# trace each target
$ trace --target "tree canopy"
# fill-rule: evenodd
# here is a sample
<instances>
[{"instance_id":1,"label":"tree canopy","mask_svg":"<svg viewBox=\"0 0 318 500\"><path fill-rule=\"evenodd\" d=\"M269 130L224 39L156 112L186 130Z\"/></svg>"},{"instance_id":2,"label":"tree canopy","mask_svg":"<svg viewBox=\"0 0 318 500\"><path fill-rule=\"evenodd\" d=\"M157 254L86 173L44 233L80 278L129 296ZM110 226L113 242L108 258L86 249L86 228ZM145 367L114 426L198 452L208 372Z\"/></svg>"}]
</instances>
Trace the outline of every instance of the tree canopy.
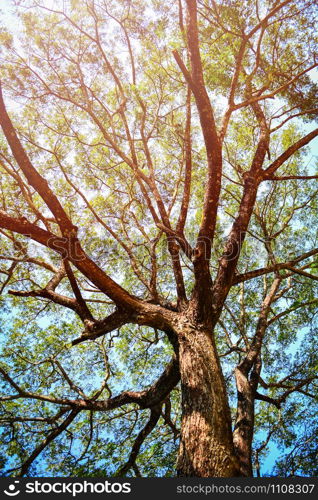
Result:
<instances>
[{"instance_id":1,"label":"tree canopy","mask_svg":"<svg viewBox=\"0 0 318 500\"><path fill-rule=\"evenodd\" d=\"M317 174L313 146L317 134L317 3L313 0L179 0L174 2L151 0L15 0L16 28L0 27L0 128L1 205L0 210L0 304L1 310L0 417L1 425L0 464L5 476L175 476L186 476L317 475L317 267ZM273 442L281 453L270 472L262 467Z\"/></svg>"}]
</instances>

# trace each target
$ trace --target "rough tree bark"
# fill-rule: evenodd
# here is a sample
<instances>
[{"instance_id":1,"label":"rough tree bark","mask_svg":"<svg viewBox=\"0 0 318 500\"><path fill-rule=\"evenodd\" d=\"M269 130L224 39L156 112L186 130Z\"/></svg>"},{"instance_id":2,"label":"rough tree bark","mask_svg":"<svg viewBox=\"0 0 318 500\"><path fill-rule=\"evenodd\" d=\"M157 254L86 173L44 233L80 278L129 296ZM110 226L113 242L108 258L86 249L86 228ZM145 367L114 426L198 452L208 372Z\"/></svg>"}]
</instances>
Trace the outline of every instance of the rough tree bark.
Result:
<instances>
[{"instance_id":1,"label":"rough tree bark","mask_svg":"<svg viewBox=\"0 0 318 500\"><path fill-rule=\"evenodd\" d=\"M213 477L232 477L240 475L238 460L234 450L231 425L231 418L224 380L213 338L210 331L197 325L196 326L185 320L179 335L181 388L182 392L182 422L180 446L177 464L177 471L179 476Z\"/></svg>"}]
</instances>

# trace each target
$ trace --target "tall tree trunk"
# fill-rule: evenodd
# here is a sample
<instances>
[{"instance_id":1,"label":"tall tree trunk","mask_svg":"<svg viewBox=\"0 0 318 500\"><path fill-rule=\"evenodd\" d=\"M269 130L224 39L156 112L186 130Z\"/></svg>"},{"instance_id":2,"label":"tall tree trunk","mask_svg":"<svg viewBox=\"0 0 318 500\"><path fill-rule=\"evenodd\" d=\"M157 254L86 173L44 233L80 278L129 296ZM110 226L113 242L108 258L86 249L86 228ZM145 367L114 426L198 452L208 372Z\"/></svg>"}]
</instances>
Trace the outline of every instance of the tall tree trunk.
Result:
<instances>
[{"instance_id":1,"label":"tall tree trunk","mask_svg":"<svg viewBox=\"0 0 318 500\"><path fill-rule=\"evenodd\" d=\"M233 438L235 450L240 462L240 471L242 476L249 477L253 477L252 462L252 444L254 428L254 399L255 395L247 375L242 372L238 367L235 372L237 389L237 411L235 429L234 428Z\"/></svg>"},{"instance_id":2,"label":"tall tree trunk","mask_svg":"<svg viewBox=\"0 0 318 500\"><path fill-rule=\"evenodd\" d=\"M281 277L276 277L272 284L263 301L255 335L246 355L236 368L235 373L237 389L237 411L235 427L233 435L235 450L240 462L240 470L242 476L253 476L252 461L252 444L254 428L255 396L259 382L262 364L261 355L261 349L263 340L267 326L267 317L272 303L281 281Z\"/></svg>"},{"instance_id":3,"label":"tall tree trunk","mask_svg":"<svg viewBox=\"0 0 318 500\"><path fill-rule=\"evenodd\" d=\"M182 395L182 419L180 449L177 464L178 476L215 477L232 477L240 475L238 462L234 449L232 435L230 413L223 376L212 337L207 330L196 328L185 322L179 334L180 358L180 368Z\"/></svg>"}]
</instances>

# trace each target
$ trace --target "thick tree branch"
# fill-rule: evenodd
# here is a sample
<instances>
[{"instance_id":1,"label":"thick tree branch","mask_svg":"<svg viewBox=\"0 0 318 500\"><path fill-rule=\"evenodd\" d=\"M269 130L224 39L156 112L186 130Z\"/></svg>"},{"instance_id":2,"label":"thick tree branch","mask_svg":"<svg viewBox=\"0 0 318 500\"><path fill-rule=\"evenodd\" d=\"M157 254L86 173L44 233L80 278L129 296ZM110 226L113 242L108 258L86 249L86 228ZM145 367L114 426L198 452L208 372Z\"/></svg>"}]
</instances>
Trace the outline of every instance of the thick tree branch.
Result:
<instances>
[{"instance_id":1,"label":"thick tree branch","mask_svg":"<svg viewBox=\"0 0 318 500\"><path fill-rule=\"evenodd\" d=\"M29 392L20 387L4 369L0 367L0 372L5 380L17 391L16 395L0 397L0 401L4 402L19 399L34 399L54 404L65 406L79 410L91 410L105 412L133 403L137 404L142 408L150 408L159 404L164 401L180 380L179 365L178 358L174 356L158 379L147 389L140 391L125 391L118 395L105 400L85 399L78 399L56 398L48 396Z\"/></svg>"},{"instance_id":2,"label":"thick tree branch","mask_svg":"<svg viewBox=\"0 0 318 500\"><path fill-rule=\"evenodd\" d=\"M216 280L213 289L216 304L215 308L218 316L231 285L237 264L253 210L256 199L258 187L262 177L262 169L266 154L269 149L269 130L265 115L259 104L255 101L251 106L259 126L260 132L258 143L249 171L243 174L244 182L243 194L240 203L237 216L235 219L226 243L223 255L220 261ZM253 88L251 82L247 80L246 87L247 96Z\"/></svg>"},{"instance_id":3,"label":"thick tree branch","mask_svg":"<svg viewBox=\"0 0 318 500\"><path fill-rule=\"evenodd\" d=\"M278 400L262 394L258 392L256 392L255 395L255 399L257 400L264 401L275 406L279 409L281 408L281 402Z\"/></svg>"},{"instance_id":4,"label":"thick tree branch","mask_svg":"<svg viewBox=\"0 0 318 500\"><path fill-rule=\"evenodd\" d=\"M74 281L70 273L70 268L65 265L66 259L61 267L55 272L53 277L43 289L27 291L21 290L9 290L8 293L15 296L26 297L42 297L62 306L70 309L77 313L84 323L88 322L91 323L95 320L87 307L80 294L79 289L76 292L76 299L57 293L55 290L65 276L68 275ZM76 290L74 282L73 283L72 289L75 293L74 286ZM64 270L68 268L68 273ZM82 302L84 302L85 308Z\"/></svg>"},{"instance_id":5,"label":"thick tree branch","mask_svg":"<svg viewBox=\"0 0 318 500\"><path fill-rule=\"evenodd\" d=\"M94 340L99 337L104 335L107 333L119 328L125 324L133 322L134 318L133 318L131 313L128 313L122 310L117 310L101 321L95 321L92 323L87 325L86 329L80 337L72 341L72 345L76 345L82 342L89 340Z\"/></svg>"},{"instance_id":6,"label":"thick tree branch","mask_svg":"<svg viewBox=\"0 0 318 500\"><path fill-rule=\"evenodd\" d=\"M25 291L21 290L10 290L7 292L11 295L19 297L41 297L49 300L64 307L71 309L79 314L80 312L78 305L75 299L62 295L50 290L43 288L45 289Z\"/></svg>"},{"instance_id":7,"label":"thick tree branch","mask_svg":"<svg viewBox=\"0 0 318 500\"><path fill-rule=\"evenodd\" d=\"M292 156L296 152L301 148L306 145L315 138L318 134L318 128L317 128L302 138L291 146L271 164L264 172L263 180L267 180L271 178L278 168Z\"/></svg>"},{"instance_id":8,"label":"thick tree branch","mask_svg":"<svg viewBox=\"0 0 318 500\"><path fill-rule=\"evenodd\" d=\"M0 210L0 227L29 237L41 244L59 253L63 258L67 258L70 261L96 286L117 304L119 304L129 309L140 310L144 310L143 302L135 298L102 271L86 254L82 248L77 238L69 238L57 236L31 223L24 218L14 218L10 216L2 210Z\"/></svg>"},{"instance_id":9,"label":"thick tree branch","mask_svg":"<svg viewBox=\"0 0 318 500\"><path fill-rule=\"evenodd\" d=\"M178 53L174 51L174 56L190 87L194 95L200 119L201 127L204 139L207 157L208 167L208 172L207 185L204 199L203 214L202 221L200 226L196 248L197 250L197 260L203 261L210 258L211 244L214 234L216 221L218 202L221 188L222 168L222 156L221 147L217 133L213 110L211 104L204 82L203 71L199 47L198 29L197 20L197 4L196 0L187 0L187 7L188 11L187 22L187 36L191 67L191 77Z\"/></svg>"},{"instance_id":10,"label":"thick tree branch","mask_svg":"<svg viewBox=\"0 0 318 500\"><path fill-rule=\"evenodd\" d=\"M263 301L257 325L255 334L246 355L239 364L237 368L245 375L249 372L254 362L259 354L261 349L264 336L267 326L267 319L270 308L276 293L280 284L281 278L279 277L274 279L271 287L264 300Z\"/></svg>"},{"instance_id":11,"label":"thick tree branch","mask_svg":"<svg viewBox=\"0 0 318 500\"><path fill-rule=\"evenodd\" d=\"M3 130L5 136L12 151L14 157L27 179L30 185L37 191L53 214L64 235L76 234L77 230L77 226L74 226L57 198L50 188L47 182L37 171L33 166L30 161L17 135L13 125L6 110L3 98L1 83L0 84L0 124Z\"/></svg>"},{"instance_id":12,"label":"thick tree branch","mask_svg":"<svg viewBox=\"0 0 318 500\"><path fill-rule=\"evenodd\" d=\"M84 299L83 298L75 277L70 264L66 258L64 262L65 271L70 283L76 299L77 306L79 310L81 318L83 318L86 320L93 321L94 319L91 312L88 307Z\"/></svg>"},{"instance_id":13,"label":"thick tree branch","mask_svg":"<svg viewBox=\"0 0 318 500\"><path fill-rule=\"evenodd\" d=\"M190 87L188 87L187 96L186 116L186 120L184 136L184 144L185 166L184 186L183 193L182 201L178 221L176 227L176 232L179 234L183 234L187 216L188 212L191 190L192 166L192 155L191 132L191 96ZM182 11L182 7L179 7L179 11Z\"/></svg>"}]
</instances>

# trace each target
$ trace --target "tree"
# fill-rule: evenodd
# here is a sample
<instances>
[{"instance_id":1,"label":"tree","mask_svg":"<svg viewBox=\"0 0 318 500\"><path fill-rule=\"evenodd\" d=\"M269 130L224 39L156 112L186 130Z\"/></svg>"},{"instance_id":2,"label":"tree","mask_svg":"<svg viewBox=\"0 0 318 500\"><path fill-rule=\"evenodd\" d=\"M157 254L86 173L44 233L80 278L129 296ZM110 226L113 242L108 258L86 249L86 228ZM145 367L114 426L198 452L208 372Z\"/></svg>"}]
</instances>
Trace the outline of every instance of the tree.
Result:
<instances>
[{"instance_id":1,"label":"tree","mask_svg":"<svg viewBox=\"0 0 318 500\"><path fill-rule=\"evenodd\" d=\"M0 122L3 132L0 157L2 207L0 213L3 285L11 312L7 321L7 335L1 367L3 440L10 457L4 474L25 474L142 475L172 475L178 439L177 474L183 476L252 476L272 437L288 444L288 434L297 431L302 407L316 398L317 358L315 347L315 316L318 248L313 228L317 206L314 179L318 178L307 158L308 146L318 133L311 124L318 110L313 70L316 66L315 1L199 1L157 2L101 0L41 2L16 1L23 28L18 43L7 30L2 31Z\"/></svg>"}]
</instances>

